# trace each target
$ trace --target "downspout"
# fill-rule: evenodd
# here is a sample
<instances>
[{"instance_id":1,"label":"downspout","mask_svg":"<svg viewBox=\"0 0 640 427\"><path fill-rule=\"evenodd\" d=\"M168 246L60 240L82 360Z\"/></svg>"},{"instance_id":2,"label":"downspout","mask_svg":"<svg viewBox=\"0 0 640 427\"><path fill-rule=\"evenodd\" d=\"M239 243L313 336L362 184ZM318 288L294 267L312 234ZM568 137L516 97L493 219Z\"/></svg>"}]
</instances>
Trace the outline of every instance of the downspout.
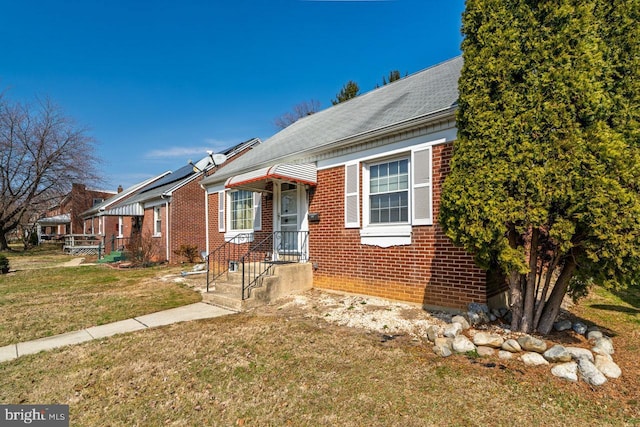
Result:
<instances>
[{"instance_id":1,"label":"downspout","mask_svg":"<svg viewBox=\"0 0 640 427\"><path fill-rule=\"evenodd\" d=\"M170 230L170 226L169 222L170 222L169 206L169 202L168 199L165 203L166 217L167 218L166 225L166 259L168 263L169 261L169 256L170 252L169 248L170 238L169 232Z\"/></svg>"},{"instance_id":2,"label":"downspout","mask_svg":"<svg viewBox=\"0 0 640 427\"><path fill-rule=\"evenodd\" d=\"M201 188L204 190L205 206L205 249L207 256L210 252L209 245L209 214L208 197L208 193L206 188L201 184Z\"/></svg>"}]
</instances>

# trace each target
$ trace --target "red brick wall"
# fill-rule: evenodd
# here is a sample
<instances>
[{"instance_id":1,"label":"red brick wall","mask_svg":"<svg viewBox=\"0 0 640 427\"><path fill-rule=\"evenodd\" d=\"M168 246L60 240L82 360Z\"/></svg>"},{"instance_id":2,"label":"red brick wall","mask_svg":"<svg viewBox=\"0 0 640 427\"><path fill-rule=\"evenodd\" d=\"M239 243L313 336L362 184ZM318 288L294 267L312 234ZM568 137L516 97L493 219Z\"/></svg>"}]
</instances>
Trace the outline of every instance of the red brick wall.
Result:
<instances>
[{"instance_id":1,"label":"red brick wall","mask_svg":"<svg viewBox=\"0 0 640 427\"><path fill-rule=\"evenodd\" d=\"M463 308L470 302L486 302L485 272L476 267L471 256L453 244L445 235L437 223L440 194L444 178L448 172L453 144L435 146L433 150L433 192L434 226L413 226L412 245L385 248L361 244L359 229L345 229L344 224L344 166L318 171L318 185L310 203L310 212L320 213L320 223L310 224L310 259L318 267L314 274L314 286L324 288L383 297L428 305Z\"/></svg>"},{"instance_id":2,"label":"red brick wall","mask_svg":"<svg viewBox=\"0 0 640 427\"><path fill-rule=\"evenodd\" d=\"M181 245L190 245L197 246L199 253L206 250L205 217L205 193L199 184L199 180L195 180L174 191L170 205L170 238L169 263L179 263L187 260L175 254Z\"/></svg>"}]
</instances>

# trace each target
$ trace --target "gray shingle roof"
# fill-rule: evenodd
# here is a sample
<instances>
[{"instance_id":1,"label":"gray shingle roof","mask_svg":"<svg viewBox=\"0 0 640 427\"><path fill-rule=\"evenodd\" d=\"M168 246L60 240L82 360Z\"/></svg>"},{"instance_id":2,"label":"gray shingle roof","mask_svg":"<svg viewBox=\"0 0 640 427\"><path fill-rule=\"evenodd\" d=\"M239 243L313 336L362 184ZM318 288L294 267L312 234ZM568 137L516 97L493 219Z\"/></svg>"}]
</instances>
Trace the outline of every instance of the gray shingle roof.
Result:
<instances>
[{"instance_id":1,"label":"gray shingle roof","mask_svg":"<svg viewBox=\"0 0 640 427\"><path fill-rule=\"evenodd\" d=\"M203 184L217 183L224 179L239 173L276 163L285 159L289 161L298 154L321 147L328 147L348 138L433 114L456 106L458 95L457 84L462 65L462 57L456 57L350 100L301 119L279 132L232 163L218 173L203 180Z\"/></svg>"}]
</instances>

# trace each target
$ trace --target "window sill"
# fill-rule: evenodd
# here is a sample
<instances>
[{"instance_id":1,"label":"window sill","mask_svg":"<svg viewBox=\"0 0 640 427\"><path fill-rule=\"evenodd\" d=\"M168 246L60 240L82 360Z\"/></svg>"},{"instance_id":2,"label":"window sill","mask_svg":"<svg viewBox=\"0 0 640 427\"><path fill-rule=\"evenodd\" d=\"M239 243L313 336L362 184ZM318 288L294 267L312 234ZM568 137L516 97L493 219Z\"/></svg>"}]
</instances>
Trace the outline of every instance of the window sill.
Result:
<instances>
[{"instance_id":1,"label":"window sill","mask_svg":"<svg viewBox=\"0 0 640 427\"><path fill-rule=\"evenodd\" d=\"M372 226L366 227L360 230L361 244L366 245L370 245L384 247L407 245L411 245L411 225L398 225L396 226Z\"/></svg>"},{"instance_id":2,"label":"window sill","mask_svg":"<svg viewBox=\"0 0 640 427\"><path fill-rule=\"evenodd\" d=\"M230 231L224 234L225 241L229 241L233 240L232 244L233 243L238 244L253 242L254 238L254 230L237 230L233 231ZM236 237L241 235L245 235L244 238L240 238L236 239Z\"/></svg>"},{"instance_id":3,"label":"window sill","mask_svg":"<svg viewBox=\"0 0 640 427\"><path fill-rule=\"evenodd\" d=\"M153 234L152 237L154 238L158 238L162 236L161 234Z\"/></svg>"}]
</instances>

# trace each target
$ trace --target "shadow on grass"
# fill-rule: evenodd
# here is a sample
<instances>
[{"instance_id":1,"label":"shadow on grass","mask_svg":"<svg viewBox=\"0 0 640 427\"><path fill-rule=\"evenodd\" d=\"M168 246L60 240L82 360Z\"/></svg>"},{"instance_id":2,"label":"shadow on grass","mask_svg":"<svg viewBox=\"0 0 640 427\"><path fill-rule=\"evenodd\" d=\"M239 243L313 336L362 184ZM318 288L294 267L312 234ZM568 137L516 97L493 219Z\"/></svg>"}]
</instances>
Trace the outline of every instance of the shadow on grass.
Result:
<instances>
[{"instance_id":1,"label":"shadow on grass","mask_svg":"<svg viewBox=\"0 0 640 427\"><path fill-rule=\"evenodd\" d=\"M617 289L612 291L611 292L619 298L628 304L635 308L640 309L640 285L631 285L626 288ZM635 310L636 313L640 311L640 310Z\"/></svg>"},{"instance_id":2,"label":"shadow on grass","mask_svg":"<svg viewBox=\"0 0 640 427\"><path fill-rule=\"evenodd\" d=\"M621 312L631 314L640 314L640 309L629 307L617 305L607 304L592 304L588 306L595 309L603 310Z\"/></svg>"}]
</instances>

